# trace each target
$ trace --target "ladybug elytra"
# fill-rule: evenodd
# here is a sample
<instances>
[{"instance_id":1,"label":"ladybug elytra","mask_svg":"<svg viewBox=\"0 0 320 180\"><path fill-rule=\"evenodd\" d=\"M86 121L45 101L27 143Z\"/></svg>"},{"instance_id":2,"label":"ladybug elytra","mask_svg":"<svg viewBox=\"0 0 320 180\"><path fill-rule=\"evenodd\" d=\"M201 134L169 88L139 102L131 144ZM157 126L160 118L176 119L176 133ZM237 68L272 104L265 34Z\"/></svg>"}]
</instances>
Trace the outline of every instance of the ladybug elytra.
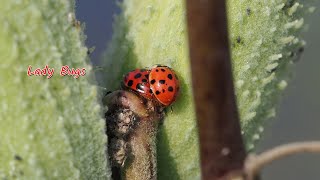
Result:
<instances>
[{"instance_id":1,"label":"ladybug elytra","mask_svg":"<svg viewBox=\"0 0 320 180\"><path fill-rule=\"evenodd\" d=\"M174 71L170 68L166 66L158 65L149 70L147 69L137 69L130 72L125 75L123 82L126 87L136 92L146 98L155 100L165 106L169 106L175 101L177 96L179 92L179 82L177 77Z\"/></svg>"},{"instance_id":2,"label":"ladybug elytra","mask_svg":"<svg viewBox=\"0 0 320 180\"><path fill-rule=\"evenodd\" d=\"M146 69L136 69L126 74L123 80L123 82L124 86L139 93L139 94L148 99L151 99L152 97L152 92L150 88L149 79L149 75L150 71Z\"/></svg>"},{"instance_id":3,"label":"ladybug elytra","mask_svg":"<svg viewBox=\"0 0 320 180\"><path fill-rule=\"evenodd\" d=\"M168 106L174 102L179 92L179 82L177 77L176 76L174 71L170 68L166 66L163 66L159 65L151 69L149 76L150 89L151 89L156 99L162 104L166 106Z\"/></svg>"}]
</instances>

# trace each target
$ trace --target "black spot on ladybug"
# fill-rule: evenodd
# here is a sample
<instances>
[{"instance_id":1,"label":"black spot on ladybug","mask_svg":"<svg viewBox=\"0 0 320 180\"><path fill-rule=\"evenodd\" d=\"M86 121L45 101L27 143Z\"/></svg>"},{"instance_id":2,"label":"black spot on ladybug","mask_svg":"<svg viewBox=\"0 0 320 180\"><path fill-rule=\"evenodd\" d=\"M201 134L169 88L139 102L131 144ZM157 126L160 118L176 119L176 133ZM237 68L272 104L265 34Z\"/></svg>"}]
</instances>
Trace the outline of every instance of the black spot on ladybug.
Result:
<instances>
[{"instance_id":1,"label":"black spot on ladybug","mask_svg":"<svg viewBox=\"0 0 320 180\"><path fill-rule=\"evenodd\" d=\"M172 74L168 74L167 76L171 81L173 77L172 78Z\"/></svg>"},{"instance_id":2,"label":"black spot on ladybug","mask_svg":"<svg viewBox=\"0 0 320 180\"><path fill-rule=\"evenodd\" d=\"M149 79L149 74L147 74L145 75L146 79Z\"/></svg>"},{"instance_id":3,"label":"black spot on ladybug","mask_svg":"<svg viewBox=\"0 0 320 180\"><path fill-rule=\"evenodd\" d=\"M140 83L139 83L136 85L136 89L143 91L143 85Z\"/></svg>"},{"instance_id":4,"label":"black spot on ladybug","mask_svg":"<svg viewBox=\"0 0 320 180\"><path fill-rule=\"evenodd\" d=\"M154 79L149 82L152 84L156 83L155 82L155 79Z\"/></svg>"},{"instance_id":5,"label":"black spot on ladybug","mask_svg":"<svg viewBox=\"0 0 320 180\"><path fill-rule=\"evenodd\" d=\"M165 91L165 89L162 89L162 93L166 92Z\"/></svg>"},{"instance_id":6,"label":"black spot on ladybug","mask_svg":"<svg viewBox=\"0 0 320 180\"><path fill-rule=\"evenodd\" d=\"M156 72L159 72L158 68L157 70L156 68Z\"/></svg>"},{"instance_id":7,"label":"black spot on ladybug","mask_svg":"<svg viewBox=\"0 0 320 180\"><path fill-rule=\"evenodd\" d=\"M133 84L133 80L129 80L127 84L130 88Z\"/></svg>"},{"instance_id":8,"label":"black spot on ladybug","mask_svg":"<svg viewBox=\"0 0 320 180\"><path fill-rule=\"evenodd\" d=\"M153 94L151 93L153 93L151 89L149 89L149 93Z\"/></svg>"},{"instance_id":9,"label":"black spot on ladybug","mask_svg":"<svg viewBox=\"0 0 320 180\"><path fill-rule=\"evenodd\" d=\"M168 87L168 91L173 92L173 88L174 87L170 86Z\"/></svg>"},{"instance_id":10,"label":"black spot on ladybug","mask_svg":"<svg viewBox=\"0 0 320 180\"><path fill-rule=\"evenodd\" d=\"M161 71L164 72L165 72L165 69L161 68Z\"/></svg>"},{"instance_id":11,"label":"black spot on ladybug","mask_svg":"<svg viewBox=\"0 0 320 180\"><path fill-rule=\"evenodd\" d=\"M134 78L137 79L141 77L142 75L143 74L139 73L135 75Z\"/></svg>"},{"instance_id":12,"label":"black spot on ladybug","mask_svg":"<svg viewBox=\"0 0 320 180\"><path fill-rule=\"evenodd\" d=\"M156 95L159 95L161 93L158 91L156 91Z\"/></svg>"},{"instance_id":13,"label":"black spot on ladybug","mask_svg":"<svg viewBox=\"0 0 320 180\"><path fill-rule=\"evenodd\" d=\"M142 79L142 82L147 82L147 79Z\"/></svg>"},{"instance_id":14,"label":"black spot on ladybug","mask_svg":"<svg viewBox=\"0 0 320 180\"><path fill-rule=\"evenodd\" d=\"M14 155L14 159L18 161L22 161L23 160L21 156L17 155Z\"/></svg>"},{"instance_id":15,"label":"black spot on ladybug","mask_svg":"<svg viewBox=\"0 0 320 180\"><path fill-rule=\"evenodd\" d=\"M160 85L161 84L165 84L165 80L159 80Z\"/></svg>"}]
</instances>

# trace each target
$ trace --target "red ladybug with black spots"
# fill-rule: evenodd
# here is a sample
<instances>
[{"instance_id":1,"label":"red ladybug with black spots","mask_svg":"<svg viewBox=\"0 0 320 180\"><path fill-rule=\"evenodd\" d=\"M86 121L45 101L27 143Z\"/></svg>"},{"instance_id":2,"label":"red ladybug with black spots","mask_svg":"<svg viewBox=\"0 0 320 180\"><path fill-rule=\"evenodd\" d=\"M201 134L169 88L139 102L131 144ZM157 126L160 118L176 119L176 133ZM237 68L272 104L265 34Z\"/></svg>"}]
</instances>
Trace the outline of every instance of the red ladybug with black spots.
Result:
<instances>
[{"instance_id":1,"label":"red ladybug with black spots","mask_svg":"<svg viewBox=\"0 0 320 180\"><path fill-rule=\"evenodd\" d=\"M150 70L144 69L136 69L132 71L131 71L125 75L123 81L123 85L127 88L128 88L137 92L144 97L148 99L151 99L152 97L152 91L150 88L149 80L149 76Z\"/></svg>"},{"instance_id":2,"label":"red ladybug with black spots","mask_svg":"<svg viewBox=\"0 0 320 180\"><path fill-rule=\"evenodd\" d=\"M123 83L128 88L137 92L144 97L148 99L152 99L157 101L165 107L171 105L176 99L176 98L179 93L179 82L174 70L173 70L167 66L157 65L150 69L151 70L145 69L137 69L130 72L125 75Z\"/></svg>"},{"instance_id":3,"label":"red ladybug with black spots","mask_svg":"<svg viewBox=\"0 0 320 180\"><path fill-rule=\"evenodd\" d=\"M159 102L165 106L169 106L170 105L175 101L177 96L179 92L179 82L177 77L174 71L170 68L166 66L158 65L150 69L149 78L150 88L152 91L154 96Z\"/></svg>"}]
</instances>

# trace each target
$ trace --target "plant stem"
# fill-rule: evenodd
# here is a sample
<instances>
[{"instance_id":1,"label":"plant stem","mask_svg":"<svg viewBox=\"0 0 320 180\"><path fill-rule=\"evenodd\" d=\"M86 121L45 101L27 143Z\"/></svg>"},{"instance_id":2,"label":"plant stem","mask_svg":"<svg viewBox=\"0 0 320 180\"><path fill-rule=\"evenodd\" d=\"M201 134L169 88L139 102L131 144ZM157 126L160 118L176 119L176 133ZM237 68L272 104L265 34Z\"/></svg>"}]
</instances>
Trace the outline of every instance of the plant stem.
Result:
<instances>
[{"instance_id":1,"label":"plant stem","mask_svg":"<svg viewBox=\"0 0 320 180\"><path fill-rule=\"evenodd\" d=\"M155 103L154 101L145 99L132 92L123 90L119 90L109 94L104 98L104 102L108 109L106 115L107 125L107 133L110 140L108 146L109 153L112 164L113 175L113 179L148 180L157 180L156 141L156 136L159 122L164 117L163 108Z\"/></svg>"},{"instance_id":2,"label":"plant stem","mask_svg":"<svg viewBox=\"0 0 320 180\"><path fill-rule=\"evenodd\" d=\"M128 166L123 169L124 179L141 180L157 180L157 171L156 164L157 166L156 155L156 136L158 125L158 121L153 121L149 119L142 119L138 124L130 138L128 142L131 148L131 154Z\"/></svg>"},{"instance_id":3,"label":"plant stem","mask_svg":"<svg viewBox=\"0 0 320 180\"><path fill-rule=\"evenodd\" d=\"M294 154L303 152L320 153L320 141L312 141L310 142L299 142L282 145L262 153L259 155L249 155L246 160L245 165L245 171L247 178L247 180L253 180L254 176L266 165L275 160Z\"/></svg>"},{"instance_id":4,"label":"plant stem","mask_svg":"<svg viewBox=\"0 0 320 180\"><path fill-rule=\"evenodd\" d=\"M189 36L189 45L191 64L194 95L200 138L201 163L202 171L202 179L225 179L235 172L242 169L243 163L246 155L241 135L238 115L233 87L230 58L228 46L228 36L226 20L226 13L225 0L207 1L187 0L187 16Z\"/></svg>"}]
</instances>

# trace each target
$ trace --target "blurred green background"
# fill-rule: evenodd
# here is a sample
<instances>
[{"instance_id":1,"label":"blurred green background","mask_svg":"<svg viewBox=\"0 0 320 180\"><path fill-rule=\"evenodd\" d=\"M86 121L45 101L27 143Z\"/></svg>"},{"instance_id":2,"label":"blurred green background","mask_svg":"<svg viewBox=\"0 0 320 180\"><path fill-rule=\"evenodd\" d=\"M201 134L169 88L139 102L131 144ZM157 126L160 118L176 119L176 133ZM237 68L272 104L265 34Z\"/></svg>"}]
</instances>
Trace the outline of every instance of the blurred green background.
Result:
<instances>
[{"instance_id":1,"label":"blurred green background","mask_svg":"<svg viewBox=\"0 0 320 180\"><path fill-rule=\"evenodd\" d=\"M296 141L316 140L320 140L320 69L320 14L318 9L314 13L305 18L305 24L310 27L302 34L307 43L305 50L293 71L294 71L291 82L285 92L284 96L278 106L278 112L275 120L271 120L266 124L264 133L261 140L258 144L256 151L261 152L278 145ZM94 51L91 55L91 59L94 65L99 65L101 56L112 36L112 32L113 16L121 11L115 1L111 1L91 0L92 1L77 1L76 8L77 19L86 24L85 34L87 35L86 45L89 47L95 47ZM303 179L310 180L320 180L320 155L304 154L299 154L275 162L263 169L262 175L262 179L289 180L299 180ZM320 7L320 1L312 3L317 7Z\"/></svg>"}]
</instances>

